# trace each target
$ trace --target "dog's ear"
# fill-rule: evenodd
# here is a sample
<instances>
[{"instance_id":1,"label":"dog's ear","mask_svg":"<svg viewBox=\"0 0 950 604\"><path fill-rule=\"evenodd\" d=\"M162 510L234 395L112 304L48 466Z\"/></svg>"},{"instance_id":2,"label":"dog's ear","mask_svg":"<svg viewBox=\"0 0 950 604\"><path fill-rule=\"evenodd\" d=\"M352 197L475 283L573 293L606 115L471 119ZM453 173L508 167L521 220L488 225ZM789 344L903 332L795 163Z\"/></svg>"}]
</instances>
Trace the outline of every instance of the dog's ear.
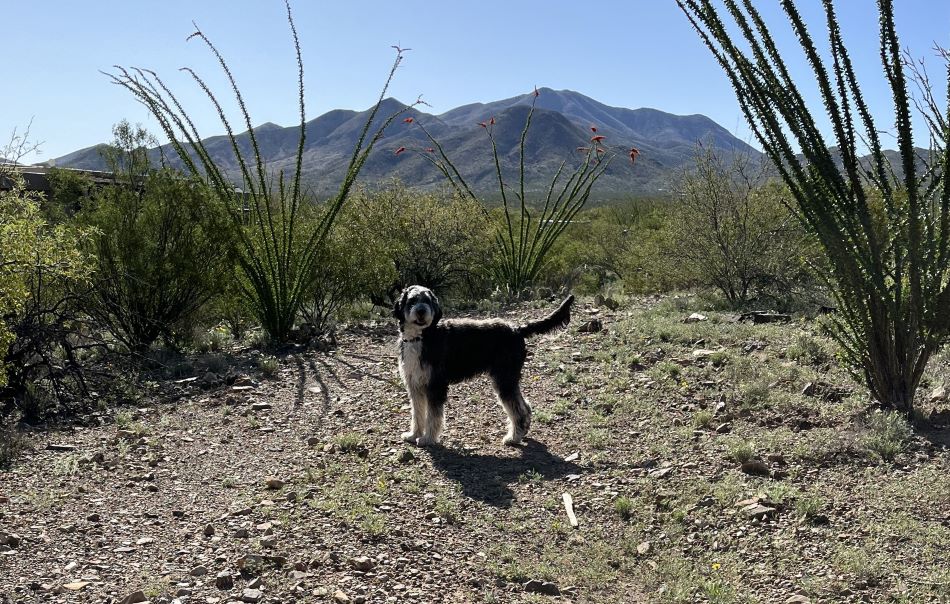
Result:
<instances>
[{"instance_id":1,"label":"dog's ear","mask_svg":"<svg viewBox=\"0 0 950 604\"><path fill-rule=\"evenodd\" d=\"M405 321L405 306L407 302L409 288L407 287L402 292L394 304L392 312L393 316L401 322Z\"/></svg>"}]
</instances>

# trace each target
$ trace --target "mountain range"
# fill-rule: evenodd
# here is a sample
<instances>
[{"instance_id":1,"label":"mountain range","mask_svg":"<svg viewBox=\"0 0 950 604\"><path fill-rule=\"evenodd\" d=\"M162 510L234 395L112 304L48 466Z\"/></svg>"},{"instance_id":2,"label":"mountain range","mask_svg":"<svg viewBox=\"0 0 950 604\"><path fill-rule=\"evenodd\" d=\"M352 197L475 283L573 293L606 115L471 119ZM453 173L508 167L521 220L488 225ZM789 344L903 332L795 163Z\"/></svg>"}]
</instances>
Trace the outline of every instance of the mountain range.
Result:
<instances>
[{"instance_id":1,"label":"mountain range","mask_svg":"<svg viewBox=\"0 0 950 604\"><path fill-rule=\"evenodd\" d=\"M536 109L526 143L526 187L537 194L545 191L562 161L571 169L585 157L576 148L589 146L593 127L604 139L601 144L616 156L595 189L596 197L665 194L677 173L689 164L700 143L726 154L743 153L758 156L758 152L704 115L676 115L649 108L632 109L609 106L574 91L541 88L536 100ZM423 157L424 149L432 146L418 126L422 124L437 139L473 189L488 195L497 194L497 180L488 136L480 123L494 118L494 132L503 171L513 185L518 173L520 136L535 93L531 93L498 101L464 105L435 116L411 108L405 115L413 122L398 120L390 125L363 167L360 180L370 186L396 178L411 186L434 188L444 185L444 176ZM303 169L305 179L317 194L329 194L337 189L369 111L333 110L307 122ZM267 122L253 129L263 156L270 169L292 171L300 126L284 127ZM99 145L67 154L48 163L61 167L100 170L106 168ZM237 175L236 159L226 136L214 136L203 140L210 154L228 173ZM376 122L407 105L389 97L383 101ZM243 153L250 150L250 136L245 132L236 136ZM627 158L631 146L641 151L634 164ZM175 154L166 146L162 151L170 158ZM410 152L395 153L402 146Z\"/></svg>"}]
</instances>

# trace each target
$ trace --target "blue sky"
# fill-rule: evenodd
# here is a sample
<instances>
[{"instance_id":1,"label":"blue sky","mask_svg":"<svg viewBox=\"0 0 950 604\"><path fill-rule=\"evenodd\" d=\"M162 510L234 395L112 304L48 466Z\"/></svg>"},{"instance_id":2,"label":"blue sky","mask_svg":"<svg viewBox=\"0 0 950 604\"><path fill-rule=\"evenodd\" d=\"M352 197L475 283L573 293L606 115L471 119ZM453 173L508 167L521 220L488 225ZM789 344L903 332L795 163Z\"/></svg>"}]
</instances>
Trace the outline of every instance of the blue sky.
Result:
<instances>
[{"instance_id":1,"label":"blue sky","mask_svg":"<svg viewBox=\"0 0 950 604\"><path fill-rule=\"evenodd\" d=\"M375 99L393 58L392 43L412 48L395 78L389 94L409 103L421 95L435 114L469 102L498 100L530 91L534 86L576 90L612 106L651 107L677 114L703 113L744 139L749 137L729 84L672 0L604 0L595 3L555 0L482 0L475 2L369 1L332 2L295 0L293 6L304 53L308 120L334 108L366 109ZM177 69L189 65L207 77L215 90L225 91L212 58L197 41L185 42L195 20L216 43L233 68L256 125L268 121L290 126L296 119L294 59L282 3L278 0L166 0L160 3L137 0L85 2L46 0L42 2L3 2L3 45L16 66L0 94L0 138L32 121L32 138L43 142L41 153L28 161L53 157L111 139L111 125L123 118L158 130L145 109L100 73L118 65L152 68L172 84L206 137L222 131L204 98ZM888 100L878 64L876 6L872 0L838 1L843 30L873 109L886 110ZM900 40L918 56L928 57L937 81L944 79L931 50L935 42L950 47L950 3L945 0L897 0ZM760 3L770 23L776 23L793 72L809 77L774 0ZM819 0L798 2L807 20L818 27L822 24Z\"/></svg>"}]
</instances>

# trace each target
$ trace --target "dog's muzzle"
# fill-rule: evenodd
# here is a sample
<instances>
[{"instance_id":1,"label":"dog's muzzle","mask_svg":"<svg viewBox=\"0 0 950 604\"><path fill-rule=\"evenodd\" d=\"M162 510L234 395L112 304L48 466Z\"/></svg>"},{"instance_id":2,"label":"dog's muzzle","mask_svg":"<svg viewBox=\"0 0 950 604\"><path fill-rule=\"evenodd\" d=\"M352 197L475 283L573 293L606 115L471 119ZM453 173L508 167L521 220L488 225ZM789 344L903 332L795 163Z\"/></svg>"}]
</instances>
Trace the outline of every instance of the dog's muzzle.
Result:
<instances>
[{"instance_id":1,"label":"dog's muzzle","mask_svg":"<svg viewBox=\"0 0 950 604\"><path fill-rule=\"evenodd\" d=\"M412 306L409 312L408 317L409 322L413 323L420 326L426 326L430 324L432 319L433 314L431 309L428 304L421 303Z\"/></svg>"}]
</instances>

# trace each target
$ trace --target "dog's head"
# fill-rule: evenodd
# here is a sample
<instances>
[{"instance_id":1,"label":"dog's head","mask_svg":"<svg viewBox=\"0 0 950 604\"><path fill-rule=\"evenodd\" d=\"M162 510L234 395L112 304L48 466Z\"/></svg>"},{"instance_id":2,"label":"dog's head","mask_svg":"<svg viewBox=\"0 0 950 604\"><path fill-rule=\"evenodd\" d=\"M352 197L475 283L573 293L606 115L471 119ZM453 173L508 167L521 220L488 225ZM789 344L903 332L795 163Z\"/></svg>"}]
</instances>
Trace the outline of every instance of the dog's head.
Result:
<instances>
[{"instance_id":1,"label":"dog's head","mask_svg":"<svg viewBox=\"0 0 950 604\"><path fill-rule=\"evenodd\" d=\"M417 285L406 287L393 307L393 315L399 320L400 328L404 335L411 334L413 338L427 328L436 324L442 317L441 306L437 297L430 289Z\"/></svg>"}]
</instances>

